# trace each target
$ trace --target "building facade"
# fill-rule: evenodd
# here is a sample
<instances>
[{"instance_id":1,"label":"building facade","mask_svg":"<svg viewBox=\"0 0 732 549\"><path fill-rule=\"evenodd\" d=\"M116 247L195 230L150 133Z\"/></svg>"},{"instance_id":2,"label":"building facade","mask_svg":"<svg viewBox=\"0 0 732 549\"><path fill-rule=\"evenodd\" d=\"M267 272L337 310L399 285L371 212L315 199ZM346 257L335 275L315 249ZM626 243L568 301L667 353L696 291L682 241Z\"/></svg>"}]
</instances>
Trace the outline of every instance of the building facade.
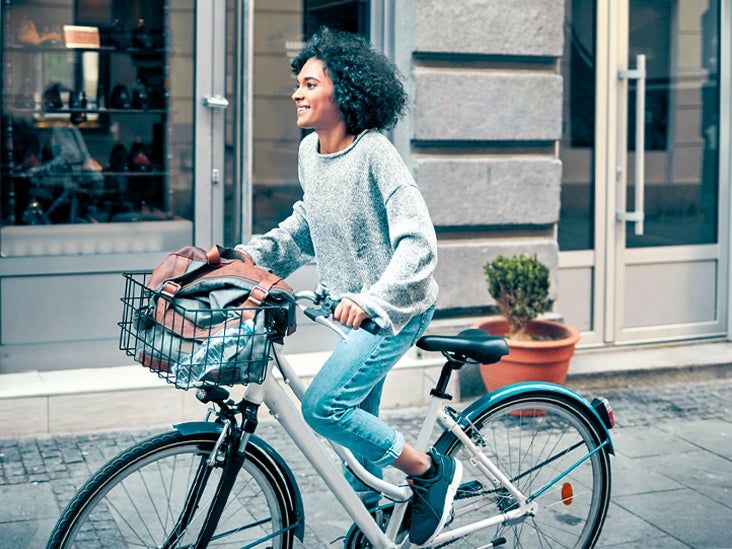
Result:
<instances>
[{"instance_id":1,"label":"building facade","mask_svg":"<svg viewBox=\"0 0 732 549\"><path fill-rule=\"evenodd\" d=\"M307 36L325 23L362 33L394 60L403 74L411 100L407 117L390 133L426 197L438 233L440 293L436 325L459 326L491 311L482 266L498 253L535 252L551 269L556 313L583 331L583 346L624 345L730 337L730 204L732 0L455 0L206 0L2 0L2 117L0 225L0 373L112 366L131 363L116 347L123 271L152 269L171 250L186 245L237 244L279 222L300 194L295 163L300 137L290 96L293 85L289 62ZM331 343L301 327L291 349L318 351ZM317 278L312 265L293 276L293 286L311 288Z\"/></svg>"}]
</instances>

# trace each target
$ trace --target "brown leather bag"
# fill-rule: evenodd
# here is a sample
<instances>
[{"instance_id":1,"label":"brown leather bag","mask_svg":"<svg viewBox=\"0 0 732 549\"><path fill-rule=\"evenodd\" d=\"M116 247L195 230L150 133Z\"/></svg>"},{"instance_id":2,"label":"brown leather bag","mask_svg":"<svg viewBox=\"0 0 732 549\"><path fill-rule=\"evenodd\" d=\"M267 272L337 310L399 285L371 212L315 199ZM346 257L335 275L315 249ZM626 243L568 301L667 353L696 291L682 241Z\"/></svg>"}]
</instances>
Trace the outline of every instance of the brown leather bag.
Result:
<instances>
[{"instance_id":1,"label":"brown leather bag","mask_svg":"<svg viewBox=\"0 0 732 549\"><path fill-rule=\"evenodd\" d=\"M200 381L230 384L262 381L267 360L270 341L292 333L296 328L294 303L290 297L293 289L278 276L255 265L251 258L238 250L215 246L208 251L190 245L170 254L145 281L150 299L146 306L140 306L135 358L138 362L167 377L179 387L186 388Z\"/></svg>"}]
</instances>

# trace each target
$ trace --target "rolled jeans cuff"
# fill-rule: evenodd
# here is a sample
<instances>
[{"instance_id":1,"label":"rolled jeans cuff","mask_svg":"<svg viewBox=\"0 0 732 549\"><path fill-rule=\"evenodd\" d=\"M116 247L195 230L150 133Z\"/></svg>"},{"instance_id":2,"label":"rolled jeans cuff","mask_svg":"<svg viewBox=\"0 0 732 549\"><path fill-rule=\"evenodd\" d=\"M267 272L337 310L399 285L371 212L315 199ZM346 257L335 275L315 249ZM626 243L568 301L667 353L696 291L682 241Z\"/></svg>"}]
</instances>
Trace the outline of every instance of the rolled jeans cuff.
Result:
<instances>
[{"instance_id":1,"label":"rolled jeans cuff","mask_svg":"<svg viewBox=\"0 0 732 549\"><path fill-rule=\"evenodd\" d=\"M391 446L381 458L373 461L375 465L382 468L391 465L401 454L404 448L405 440L402 434L398 431L394 431L395 437Z\"/></svg>"}]
</instances>

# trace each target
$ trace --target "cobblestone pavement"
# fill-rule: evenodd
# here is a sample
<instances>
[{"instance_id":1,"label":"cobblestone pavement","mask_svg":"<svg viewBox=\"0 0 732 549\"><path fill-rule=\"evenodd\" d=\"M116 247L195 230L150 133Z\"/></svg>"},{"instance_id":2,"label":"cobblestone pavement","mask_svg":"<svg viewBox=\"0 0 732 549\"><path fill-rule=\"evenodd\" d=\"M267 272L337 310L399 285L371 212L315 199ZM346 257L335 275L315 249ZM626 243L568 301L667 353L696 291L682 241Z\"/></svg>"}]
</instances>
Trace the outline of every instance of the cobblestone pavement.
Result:
<instances>
[{"instance_id":1,"label":"cobblestone pavement","mask_svg":"<svg viewBox=\"0 0 732 549\"><path fill-rule=\"evenodd\" d=\"M609 399L615 412L616 426L612 433L618 451L613 464L613 500L600 546L612 547L732 547L728 533L728 524L732 511L732 379L714 381L605 390L601 393ZM0 547L42 547L62 508L84 481L106 461L136 442L153 434L157 430L135 430L0 440ZM343 546L338 540L351 524L344 512L334 512L333 500L320 479L275 422L260 423L258 434L273 445L287 460L298 479L303 496L308 527L304 547L310 548ZM416 432L422 410L385 411L384 417L404 432ZM674 514L685 513L682 529ZM668 499L650 495L668 492Z\"/></svg>"}]
</instances>

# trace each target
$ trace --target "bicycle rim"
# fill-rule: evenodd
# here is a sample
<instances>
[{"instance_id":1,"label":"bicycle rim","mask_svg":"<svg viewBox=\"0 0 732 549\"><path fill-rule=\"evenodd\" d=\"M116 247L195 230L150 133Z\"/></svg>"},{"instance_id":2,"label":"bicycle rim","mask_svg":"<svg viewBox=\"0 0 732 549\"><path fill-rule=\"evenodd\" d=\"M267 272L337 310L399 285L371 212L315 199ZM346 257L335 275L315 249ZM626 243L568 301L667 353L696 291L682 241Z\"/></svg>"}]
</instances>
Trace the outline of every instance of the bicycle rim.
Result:
<instances>
[{"instance_id":1,"label":"bicycle rim","mask_svg":"<svg viewBox=\"0 0 732 549\"><path fill-rule=\"evenodd\" d=\"M80 548L176 547L183 548L195 546L221 475L221 467L212 468L205 482L195 488L192 484L202 464L209 456L217 437L213 432L185 436L176 431L156 436L135 446L108 463L85 484L73 498L59 520L49 542L49 547ZM279 473L264 460L259 460L259 452L249 445L246 457L208 547L249 547L288 548L292 545L293 531L288 522L287 495L282 493ZM186 512L186 503L191 492L199 494L195 508Z\"/></svg>"},{"instance_id":2,"label":"bicycle rim","mask_svg":"<svg viewBox=\"0 0 732 549\"><path fill-rule=\"evenodd\" d=\"M505 538L507 547L536 548L594 547L605 519L610 497L610 469L608 448L602 448L587 459L583 460L600 445L601 435L595 423L588 416L589 412L571 400L549 394L514 396L479 413L473 420L475 430L474 439L485 442L484 454L528 497L536 494L537 513L513 523L484 529L459 540L452 546L470 548L483 546L499 538ZM472 464L462 444L457 441L446 451L464 464L463 482L455 502L455 517L449 528L473 523L513 508L516 500L503 488L498 489Z\"/></svg>"}]
</instances>

